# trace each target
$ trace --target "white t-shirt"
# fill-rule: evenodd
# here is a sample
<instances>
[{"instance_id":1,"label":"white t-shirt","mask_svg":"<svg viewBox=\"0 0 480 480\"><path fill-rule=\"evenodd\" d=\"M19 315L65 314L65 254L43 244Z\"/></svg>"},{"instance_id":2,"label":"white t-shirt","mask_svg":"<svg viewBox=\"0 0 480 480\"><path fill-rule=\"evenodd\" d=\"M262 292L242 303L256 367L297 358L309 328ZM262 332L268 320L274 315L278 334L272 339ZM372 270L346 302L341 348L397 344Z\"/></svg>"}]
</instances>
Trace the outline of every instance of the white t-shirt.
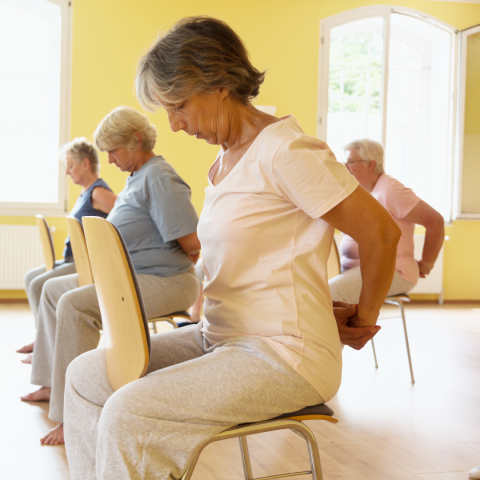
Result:
<instances>
[{"instance_id":1,"label":"white t-shirt","mask_svg":"<svg viewBox=\"0 0 480 480\"><path fill-rule=\"evenodd\" d=\"M326 267L335 229L319 218L351 194L359 184L336 159L326 143L304 134L294 117L290 116L263 129L244 155L225 178L215 186L211 182L218 164L218 158L210 170L205 202L198 228L206 277L203 333L211 345L234 336L252 335L262 337L300 374L314 387L326 402L333 397L339 388L341 379L341 348L328 285Z\"/></svg>"}]
</instances>

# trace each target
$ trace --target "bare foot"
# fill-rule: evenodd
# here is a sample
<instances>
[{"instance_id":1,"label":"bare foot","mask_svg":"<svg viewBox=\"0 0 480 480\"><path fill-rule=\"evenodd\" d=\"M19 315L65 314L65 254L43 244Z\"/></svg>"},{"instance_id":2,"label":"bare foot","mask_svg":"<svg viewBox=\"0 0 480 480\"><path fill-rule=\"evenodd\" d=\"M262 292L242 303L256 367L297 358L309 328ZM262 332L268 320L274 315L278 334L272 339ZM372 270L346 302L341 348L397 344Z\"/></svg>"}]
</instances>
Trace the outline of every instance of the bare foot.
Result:
<instances>
[{"instance_id":1,"label":"bare foot","mask_svg":"<svg viewBox=\"0 0 480 480\"><path fill-rule=\"evenodd\" d=\"M64 435L63 422L56 427L49 431L47 435L40 439L40 442L44 445L57 445L64 444Z\"/></svg>"},{"instance_id":2,"label":"bare foot","mask_svg":"<svg viewBox=\"0 0 480 480\"><path fill-rule=\"evenodd\" d=\"M21 401L26 402L45 402L50 400L51 388L52 387L42 387L36 391L26 395L22 397L20 397Z\"/></svg>"},{"instance_id":3,"label":"bare foot","mask_svg":"<svg viewBox=\"0 0 480 480\"><path fill-rule=\"evenodd\" d=\"M33 353L34 345L35 342L31 342L33 343L24 346L16 351L18 353L23 353L28 354Z\"/></svg>"},{"instance_id":4,"label":"bare foot","mask_svg":"<svg viewBox=\"0 0 480 480\"><path fill-rule=\"evenodd\" d=\"M31 354L28 355L28 356L21 360L22 363L27 364L32 364L33 355Z\"/></svg>"}]
</instances>

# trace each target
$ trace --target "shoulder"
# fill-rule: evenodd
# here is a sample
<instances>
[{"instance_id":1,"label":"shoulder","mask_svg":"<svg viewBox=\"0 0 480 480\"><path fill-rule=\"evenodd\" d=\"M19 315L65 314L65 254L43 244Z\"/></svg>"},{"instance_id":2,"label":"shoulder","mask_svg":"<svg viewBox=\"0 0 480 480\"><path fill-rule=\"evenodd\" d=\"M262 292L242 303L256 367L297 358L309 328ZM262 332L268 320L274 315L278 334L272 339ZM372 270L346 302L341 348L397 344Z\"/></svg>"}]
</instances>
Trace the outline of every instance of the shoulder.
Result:
<instances>
[{"instance_id":1,"label":"shoulder","mask_svg":"<svg viewBox=\"0 0 480 480\"><path fill-rule=\"evenodd\" d=\"M331 161L336 161L335 157L333 153L325 142L317 138L307 135L300 126L294 116L290 116L272 125L267 133L264 137L263 142L268 150L267 158L273 163L278 166L286 163L298 165L298 163L310 158L314 158L322 162Z\"/></svg>"}]
</instances>

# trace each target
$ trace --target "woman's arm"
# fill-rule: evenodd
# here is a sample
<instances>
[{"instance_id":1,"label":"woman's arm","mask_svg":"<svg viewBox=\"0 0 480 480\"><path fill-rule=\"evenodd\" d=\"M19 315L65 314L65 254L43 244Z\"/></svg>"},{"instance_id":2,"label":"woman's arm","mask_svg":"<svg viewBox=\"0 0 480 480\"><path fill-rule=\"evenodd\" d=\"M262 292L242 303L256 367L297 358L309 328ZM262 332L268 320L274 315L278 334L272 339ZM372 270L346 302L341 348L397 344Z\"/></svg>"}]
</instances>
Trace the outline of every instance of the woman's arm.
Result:
<instances>
[{"instance_id":1,"label":"woman's arm","mask_svg":"<svg viewBox=\"0 0 480 480\"><path fill-rule=\"evenodd\" d=\"M194 264L198 261L199 255L201 249L201 245L196 232L176 239L179 244L181 248Z\"/></svg>"},{"instance_id":2,"label":"woman's arm","mask_svg":"<svg viewBox=\"0 0 480 480\"><path fill-rule=\"evenodd\" d=\"M352 194L324 215L321 218L337 229L349 235L358 243L362 278L362 286L357 315L349 322L354 327L372 326L376 324L380 309L383 304L392 282L395 269L396 251L398 241L401 235L401 231L385 208L360 186Z\"/></svg>"},{"instance_id":3,"label":"woman's arm","mask_svg":"<svg viewBox=\"0 0 480 480\"><path fill-rule=\"evenodd\" d=\"M112 192L102 187L97 187L92 191L91 198L92 202L92 206L96 209L108 214L112 210L116 200L117 196Z\"/></svg>"},{"instance_id":4,"label":"woman's arm","mask_svg":"<svg viewBox=\"0 0 480 480\"><path fill-rule=\"evenodd\" d=\"M444 237L444 220L442 215L425 202L421 200L405 218L403 219L424 226L426 229L422 258L418 263L421 278L425 278L430 272L434 265L442 246Z\"/></svg>"}]
</instances>

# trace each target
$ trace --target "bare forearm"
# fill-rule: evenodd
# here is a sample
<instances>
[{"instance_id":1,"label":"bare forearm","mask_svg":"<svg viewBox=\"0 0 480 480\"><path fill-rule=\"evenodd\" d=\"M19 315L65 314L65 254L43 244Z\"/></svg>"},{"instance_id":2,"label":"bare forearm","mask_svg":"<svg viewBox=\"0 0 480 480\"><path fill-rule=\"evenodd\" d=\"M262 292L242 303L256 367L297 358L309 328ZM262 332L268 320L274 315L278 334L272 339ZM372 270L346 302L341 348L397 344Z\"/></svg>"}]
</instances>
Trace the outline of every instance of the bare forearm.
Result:
<instances>
[{"instance_id":1,"label":"bare forearm","mask_svg":"<svg viewBox=\"0 0 480 480\"><path fill-rule=\"evenodd\" d=\"M355 327L375 325L381 308L390 288L395 270L397 240L393 236L392 238L379 244L375 242L364 246L359 245L359 249L362 277L362 288L359 301L358 312L358 318L353 322Z\"/></svg>"},{"instance_id":2,"label":"bare forearm","mask_svg":"<svg viewBox=\"0 0 480 480\"><path fill-rule=\"evenodd\" d=\"M425 239L422 255L422 261L427 264L433 267L434 264L437 258L442 246L444 237L444 227L443 222L431 227L426 228Z\"/></svg>"}]
</instances>

